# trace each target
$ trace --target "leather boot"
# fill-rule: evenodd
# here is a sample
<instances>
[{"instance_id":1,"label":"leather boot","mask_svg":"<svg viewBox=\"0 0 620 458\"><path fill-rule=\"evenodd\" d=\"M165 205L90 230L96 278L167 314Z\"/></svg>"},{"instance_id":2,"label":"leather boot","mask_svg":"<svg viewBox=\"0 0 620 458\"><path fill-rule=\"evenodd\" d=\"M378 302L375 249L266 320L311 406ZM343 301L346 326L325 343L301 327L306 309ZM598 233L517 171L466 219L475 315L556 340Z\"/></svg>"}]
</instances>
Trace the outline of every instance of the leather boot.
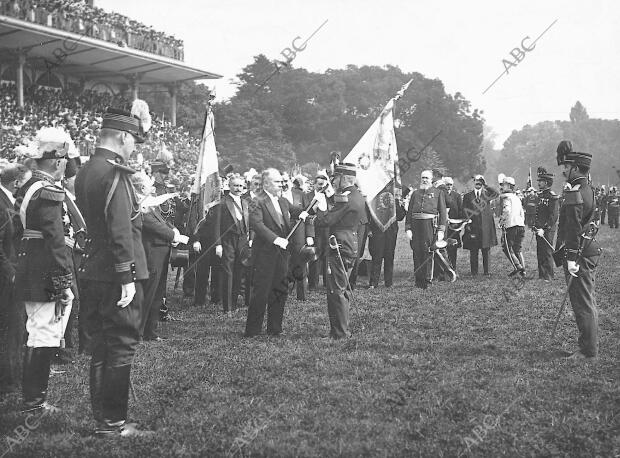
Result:
<instances>
[{"instance_id":1,"label":"leather boot","mask_svg":"<svg viewBox=\"0 0 620 458\"><path fill-rule=\"evenodd\" d=\"M47 404L46 399L50 370L51 359L57 349L45 347L35 348L27 347L24 354L23 371L23 391L24 411L28 411L41 408L52 410L59 410L54 407Z\"/></svg>"},{"instance_id":2,"label":"leather boot","mask_svg":"<svg viewBox=\"0 0 620 458\"><path fill-rule=\"evenodd\" d=\"M91 407L95 421L99 423L103 421L103 407L102 403L103 395L103 388L105 368L105 362L92 360L90 366L89 383L90 389Z\"/></svg>"},{"instance_id":3,"label":"leather boot","mask_svg":"<svg viewBox=\"0 0 620 458\"><path fill-rule=\"evenodd\" d=\"M116 423L127 420L128 401L130 384L130 378L131 364L121 365L123 366L111 367L109 366L105 368L102 395L103 418L106 423Z\"/></svg>"}]
</instances>

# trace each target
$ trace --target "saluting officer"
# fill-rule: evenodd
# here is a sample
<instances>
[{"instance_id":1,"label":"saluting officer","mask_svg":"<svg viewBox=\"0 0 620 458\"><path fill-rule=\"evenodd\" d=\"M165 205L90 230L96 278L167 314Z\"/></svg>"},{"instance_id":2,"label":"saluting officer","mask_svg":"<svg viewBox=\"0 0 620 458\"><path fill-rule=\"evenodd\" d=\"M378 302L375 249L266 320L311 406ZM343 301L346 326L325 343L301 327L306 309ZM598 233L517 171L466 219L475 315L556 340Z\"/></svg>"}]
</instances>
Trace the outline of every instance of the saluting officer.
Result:
<instances>
[{"instance_id":1,"label":"saluting officer","mask_svg":"<svg viewBox=\"0 0 620 458\"><path fill-rule=\"evenodd\" d=\"M73 262L65 245L63 205L65 198L65 191L54 183L64 176L68 149L72 139L61 128L43 128L36 134L37 149L29 156L34 160L32 176L17 192L15 206L18 216L16 223L17 233L21 232L21 243L18 253L18 261L15 276L15 301L24 302L27 315L26 329L28 333L27 347L24 353L22 390L25 411L42 409L53 412L59 410L46 402L51 359L62 344L63 337L71 311L74 296L71 290L73 275Z\"/></svg>"},{"instance_id":2,"label":"saluting officer","mask_svg":"<svg viewBox=\"0 0 620 458\"><path fill-rule=\"evenodd\" d=\"M550 189L553 183L553 174L547 172L545 168L539 167L537 171L539 192L536 208L536 214L533 229L537 236L537 254L539 278L547 282L554 278L553 253L552 246L556 232L559 213L559 196Z\"/></svg>"},{"instance_id":3,"label":"saluting officer","mask_svg":"<svg viewBox=\"0 0 620 458\"><path fill-rule=\"evenodd\" d=\"M110 108L104 113L98 144L93 156L78 173L75 183L77 203L83 213L88 229L88 237L83 261L79 270L82 283L82 306L86 306L88 327L92 338L92 357L90 371L90 389L93 414L97 424L96 434L101 436L118 435L124 437L144 434L132 423L126 423L131 366L139 339L142 309L144 281L149 277L141 235L142 221L139 203L128 175L136 172L127 166L130 155L134 152L136 143L144 141L143 124L149 122L148 109L137 118L127 111Z\"/></svg>"},{"instance_id":4,"label":"saluting officer","mask_svg":"<svg viewBox=\"0 0 620 458\"><path fill-rule=\"evenodd\" d=\"M337 339L350 337L349 322L349 310L351 297L350 286L348 278L358 256L358 231L365 209L365 200L360 191L355 185L356 177L356 168L354 164L342 163L335 166L332 187L328 187L325 194L317 194L316 215L311 217L316 227L326 227L329 231L329 236L332 241L327 248L327 293L328 311L330 323L330 338ZM331 194L328 200L324 197Z\"/></svg>"},{"instance_id":5,"label":"saluting officer","mask_svg":"<svg viewBox=\"0 0 620 458\"><path fill-rule=\"evenodd\" d=\"M447 209L443 192L431 184L433 174L431 170L426 170L421 173L421 187L413 192L410 199L405 224L406 233L413 250L415 283L417 287L426 289L431 282L433 269L431 246L435 239L435 225L437 229L437 241L443 240L447 221Z\"/></svg>"},{"instance_id":6,"label":"saluting officer","mask_svg":"<svg viewBox=\"0 0 620 458\"><path fill-rule=\"evenodd\" d=\"M579 333L578 344L580 349L569 356L573 359L592 358L598 355L598 314L594 292L596 267L602 250L595 239L596 227L593 223L596 206L594 192L587 179L591 164L592 154L573 151L571 141L561 141L557 149L557 164L563 167L563 174L566 180L560 212L556 252L564 253L563 263L566 281L569 286L569 295Z\"/></svg>"}]
</instances>

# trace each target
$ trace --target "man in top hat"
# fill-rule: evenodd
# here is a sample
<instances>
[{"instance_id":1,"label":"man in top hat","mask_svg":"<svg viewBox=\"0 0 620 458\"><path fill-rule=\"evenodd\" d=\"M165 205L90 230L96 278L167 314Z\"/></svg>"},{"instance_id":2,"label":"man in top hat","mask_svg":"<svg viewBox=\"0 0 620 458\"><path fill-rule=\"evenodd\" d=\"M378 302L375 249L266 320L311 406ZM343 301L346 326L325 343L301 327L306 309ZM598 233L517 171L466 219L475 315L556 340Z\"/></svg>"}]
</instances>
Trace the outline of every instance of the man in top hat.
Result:
<instances>
[{"instance_id":1,"label":"man in top hat","mask_svg":"<svg viewBox=\"0 0 620 458\"><path fill-rule=\"evenodd\" d=\"M525 218L523 206L521 200L515 193L515 181L513 177L504 176L500 183L501 191L502 213L499 220L499 224L502 230L502 248L505 255L511 262L513 269L510 275L516 275L525 276L525 265L524 258L521 251L525 232Z\"/></svg>"},{"instance_id":2,"label":"man in top hat","mask_svg":"<svg viewBox=\"0 0 620 458\"><path fill-rule=\"evenodd\" d=\"M46 402L51 359L58 348L63 346L63 337L71 311L74 296L72 290L72 260L65 246L63 203L65 196L64 190L55 184L64 176L68 149L71 139L65 131L59 128L43 128L36 134L36 148L30 151L33 169L32 176L17 192L15 207L18 216L16 220L16 231L21 240L15 277L15 301L24 302L27 315L26 329L28 334L27 347L24 354L22 391L25 411L40 410L56 411L57 409Z\"/></svg>"},{"instance_id":3,"label":"man in top hat","mask_svg":"<svg viewBox=\"0 0 620 458\"><path fill-rule=\"evenodd\" d=\"M574 359L592 358L598 355L598 315L595 296L595 275L601 249L595 238L597 228L594 222L595 205L594 192L588 181L588 177L592 158L592 154L573 151L571 141L561 141L557 149L557 164L563 168L563 174L566 180L559 218L558 234L556 244L556 253L563 256L562 262L568 287L568 291L579 333L578 344L580 349L569 356Z\"/></svg>"},{"instance_id":4,"label":"man in top hat","mask_svg":"<svg viewBox=\"0 0 620 458\"><path fill-rule=\"evenodd\" d=\"M463 248L470 251L470 269L473 276L478 275L478 261L479 251L483 252L482 253L484 275L489 275L489 258L490 248L497 245L497 241L496 230L492 207L492 202L499 197L499 192L492 187L487 185L483 175L476 175L474 178L474 189L463 196L463 218L467 219L471 219L471 223L467 226L463 238Z\"/></svg>"},{"instance_id":5,"label":"man in top hat","mask_svg":"<svg viewBox=\"0 0 620 458\"><path fill-rule=\"evenodd\" d=\"M79 272L82 282L82 306L86 307L88 328L92 338L92 357L90 371L90 387L92 411L97 424L96 434L102 436L119 435L123 437L143 434L133 423L127 423L127 416L131 366L139 339L142 309L144 281L149 277L141 235L142 223L139 203L129 177L134 171L126 165L138 142L144 142L144 125L149 123L148 109L138 117L122 110L109 108L103 116L102 127L95 152L78 173L75 183L77 203L83 213L88 229L88 237L83 260Z\"/></svg>"},{"instance_id":6,"label":"man in top hat","mask_svg":"<svg viewBox=\"0 0 620 458\"><path fill-rule=\"evenodd\" d=\"M545 168L539 167L537 171L539 192L536 209L535 223L532 229L535 233L537 237L537 257L539 278L547 282L554 278L553 253L553 246L559 213L559 196L550 189L553 183L553 174L547 172Z\"/></svg>"},{"instance_id":7,"label":"man in top hat","mask_svg":"<svg viewBox=\"0 0 620 458\"><path fill-rule=\"evenodd\" d=\"M316 228L327 228L329 236L327 251L327 297L330 326L330 337L335 340L350 337L351 333L349 327L349 310L352 291L348 280L350 272L354 267L356 260L359 255L357 231L365 211L365 199L355 184L356 180L356 168L354 164L340 163L334 166L334 174L332 186L328 186L324 193L317 194L317 203L314 207L318 213L310 218Z\"/></svg>"},{"instance_id":8,"label":"man in top hat","mask_svg":"<svg viewBox=\"0 0 620 458\"><path fill-rule=\"evenodd\" d=\"M419 189L413 191L410 199L405 222L406 233L413 250L415 283L418 288L426 289L432 281L433 265L432 261L434 254L430 251L435 239L441 242L444 238L447 219L447 210L444 196L444 192L432 186L433 172L425 169L421 174L421 181Z\"/></svg>"}]
</instances>

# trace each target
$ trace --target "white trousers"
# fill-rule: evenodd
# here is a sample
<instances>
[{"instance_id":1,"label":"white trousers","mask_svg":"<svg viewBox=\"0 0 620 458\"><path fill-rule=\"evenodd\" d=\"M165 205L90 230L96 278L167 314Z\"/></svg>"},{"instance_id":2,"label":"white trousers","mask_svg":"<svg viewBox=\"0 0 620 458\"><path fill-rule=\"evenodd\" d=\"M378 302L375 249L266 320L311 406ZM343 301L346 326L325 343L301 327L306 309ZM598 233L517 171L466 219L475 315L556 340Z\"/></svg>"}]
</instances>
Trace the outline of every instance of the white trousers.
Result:
<instances>
[{"instance_id":1,"label":"white trousers","mask_svg":"<svg viewBox=\"0 0 620 458\"><path fill-rule=\"evenodd\" d=\"M72 303L68 305L64 308L64 315L57 321L55 315L55 302L25 302L27 317L26 329L28 333L28 337L27 346L36 348L41 347L60 347L61 341L65 332L72 307Z\"/></svg>"}]
</instances>

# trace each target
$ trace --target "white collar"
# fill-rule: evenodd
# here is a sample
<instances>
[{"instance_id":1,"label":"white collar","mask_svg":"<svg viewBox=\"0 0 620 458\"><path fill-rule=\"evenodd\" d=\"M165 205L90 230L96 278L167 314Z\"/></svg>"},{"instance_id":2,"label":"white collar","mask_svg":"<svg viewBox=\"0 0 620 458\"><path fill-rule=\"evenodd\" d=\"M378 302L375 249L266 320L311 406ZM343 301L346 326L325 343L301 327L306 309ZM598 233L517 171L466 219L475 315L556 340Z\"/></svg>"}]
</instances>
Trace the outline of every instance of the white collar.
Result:
<instances>
[{"instance_id":1,"label":"white collar","mask_svg":"<svg viewBox=\"0 0 620 458\"><path fill-rule=\"evenodd\" d=\"M277 196L272 195L271 193L265 190L265 193L269 196L272 201L278 201L279 197Z\"/></svg>"},{"instance_id":2,"label":"white collar","mask_svg":"<svg viewBox=\"0 0 620 458\"><path fill-rule=\"evenodd\" d=\"M16 200L10 191L1 184L0 183L0 188L7 196L12 204L14 205Z\"/></svg>"}]
</instances>

